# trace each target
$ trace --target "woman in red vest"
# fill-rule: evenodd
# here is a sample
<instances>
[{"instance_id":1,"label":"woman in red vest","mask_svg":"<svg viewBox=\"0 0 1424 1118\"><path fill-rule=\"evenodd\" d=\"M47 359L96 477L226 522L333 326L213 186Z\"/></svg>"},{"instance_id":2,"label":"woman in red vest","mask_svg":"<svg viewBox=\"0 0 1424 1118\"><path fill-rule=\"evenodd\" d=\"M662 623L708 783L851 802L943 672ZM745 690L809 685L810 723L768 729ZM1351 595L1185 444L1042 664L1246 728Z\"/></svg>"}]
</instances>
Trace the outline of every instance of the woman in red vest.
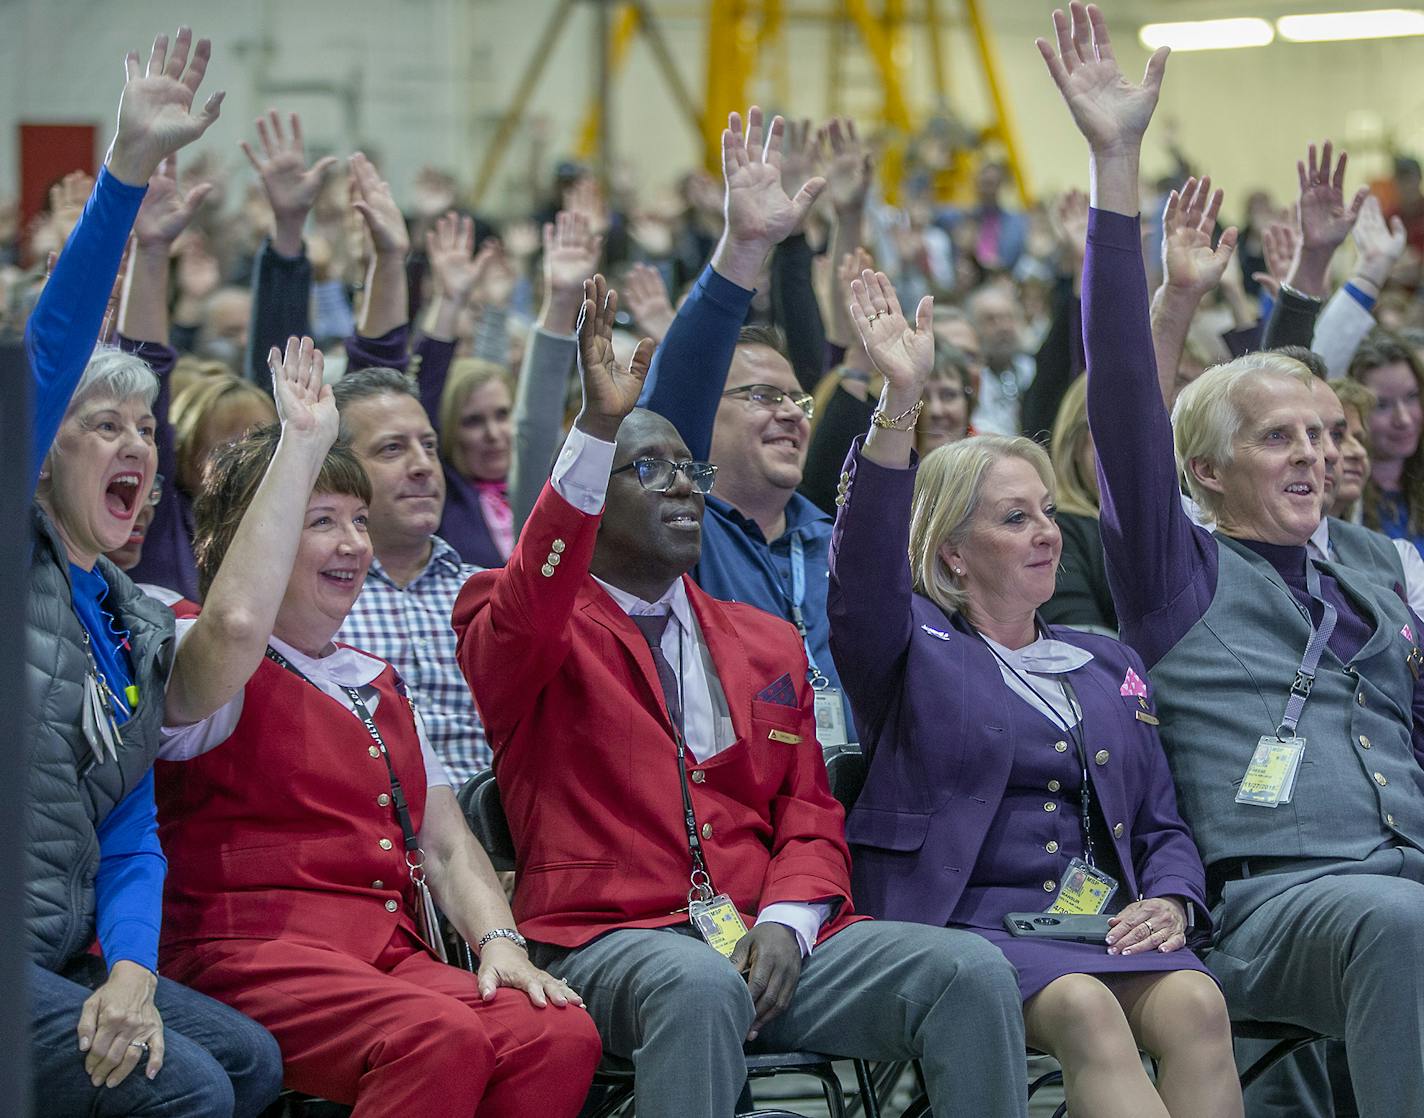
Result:
<instances>
[{"instance_id":1,"label":"woman in red vest","mask_svg":"<svg viewBox=\"0 0 1424 1118\"><path fill-rule=\"evenodd\" d=\"M170 857L162 946L164 972L245 1012L269 1028L281 1047L287 1086L354 1107L357 1118L410 1114L433 1118L576 1115L601 1052L598 1034L574 991L531 964L487 855L474 840L399 678L387 663L332 641L362 585L372 554L366 528L370 482L350 450L336 445L338 414L309 338L270 355L281 422L221 451L196 509L198 566L205 604L199 617L178 622L178 648L166 698L165 741L157 771L161 836ZM481 956L477 976L438 961L426 910L431 896Z\"/></svg>"}]
</instances>

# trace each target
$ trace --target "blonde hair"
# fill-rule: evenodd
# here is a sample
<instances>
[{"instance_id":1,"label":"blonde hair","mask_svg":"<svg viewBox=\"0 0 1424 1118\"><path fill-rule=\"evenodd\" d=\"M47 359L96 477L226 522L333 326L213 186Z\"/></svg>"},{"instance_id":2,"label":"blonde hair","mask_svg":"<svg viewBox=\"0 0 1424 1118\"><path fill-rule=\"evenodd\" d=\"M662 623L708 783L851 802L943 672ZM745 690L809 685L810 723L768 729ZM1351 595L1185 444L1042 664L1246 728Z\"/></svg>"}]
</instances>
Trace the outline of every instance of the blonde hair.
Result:
<instances>
[{"instance_id":1,"label":"blonde hair","mask_svg":"<svg viewBox=\"0 0 1424 1118\"><path fill-rule=\"evenodd\" d=\"M1056 485L1049 456L1039 444L1020 436L976 435L938 448L922 459L915 482L911 510L909 556L914 591L928 597L947 613L962 611L967 597L939 552L946 543L956 544L962 541L982 499L983 481L990 467L1003 458L1022 458L1033 467L1052 497Z\"/></svg>"},{"instance_id":2,"label":"blonde hair","mask_svg":"<svg viewBox=\"0 0 1424 1118\"><path fill-rule=\"evenodd\" d=\"M1368 421L1378 402L1378 395L1366 385L1358 381L1347 379L1329 381L1329 385L1345 409L1354 411L1364 427L1365 443L1369 445Z\"/></svg>"},{"instance_id":3,"label":"blonde hair","mask_svg":"<svg viewBox=\"0 0 1424 1118\"><path fill-rule=\"evenodd\" d=\"M453 466L456 462L456 452L460 413L470 395L487 384L496 381L504 384L512 399L514 394L512 380L505 368L497 363L480 358L464 357L453 362L440 398L439 409L439 452L442 459Z\"/></svg>"},{"instance_id":4,"label":"blonde hair","mask_svg":"<svg viewBox=\"0 0 1424 1118\"><path fill-rule=\"evenodd\" d=\"M1081 459L1081 450L1090 437L1086 402L1087 374L1081 374L1067 389L1058 409L1053 427L1051 444L1051 459L1057 486L1057 504L1059 511L1096 518L1099 514L1099 502L1092 480L1084 476Z\"/></svg>"},{"instance_id":5,"label":"blonde hair","mask_svg":"<svg viewBox=\"0 0 1424 1118\"><path fill-rule=\"evenodd\" d=\"M199 480L206 464L198 459L202 448L200 436L206 423L220 407L236 402L252 402L265 406L275 421L276 413L273 398L256 385L229 373L208 376L192 381L173 399L170 411L170 421L173 428L178 477L171 480L174 485L184 478Z\"/></svg>"},{"instance_id":6,"label":"blonde hair","mask_svg":"<svg viewBox=\"0 0 1424 1118\"><path fill-rule=\"evenodd\" d=\"M1219 520L1219 494L1202 485L1191 468L1191 461L1200 459L1222 469L1233 461L1233 442L1248 418L1239 403L1240 390L1268 375L1296 381L1310 390L1315 380L1308 367L1293 358L1275 352L1254 352L1208 370L1182 390L1172 411L1176 463L1192 497L1208 517Z\"/></svg>"}]
</instances>

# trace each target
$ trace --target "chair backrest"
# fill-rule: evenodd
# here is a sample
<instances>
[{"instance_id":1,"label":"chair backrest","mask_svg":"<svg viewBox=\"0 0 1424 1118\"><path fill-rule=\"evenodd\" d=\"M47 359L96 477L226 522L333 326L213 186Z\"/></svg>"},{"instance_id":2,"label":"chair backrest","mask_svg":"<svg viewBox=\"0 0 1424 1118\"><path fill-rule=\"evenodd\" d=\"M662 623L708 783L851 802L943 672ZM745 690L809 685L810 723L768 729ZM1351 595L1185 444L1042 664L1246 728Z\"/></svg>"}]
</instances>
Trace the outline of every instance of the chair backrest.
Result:
<instances>
[{"instance_id":1,"label":"chair backrest","mask_svg":"<svg viewBox=\"0 0 1424 1118\"><path fill-rule=\"evenodd\" d=\"M513 840L501 802L493 771L486 770L473 776L456 795L470 829L487 853L496 871L512 871L515 867L515 852Z\"/></svg>"},{"instance_id":2,"label":"chair backrest","mask_svg":"<svg viewBox=\"0 0 1424 1118\"><path fill-rule=\"evenodd\" d=\"M827 774L831 792L842 805L847 813L851 811L864 785L866 777L866 763L863 754L855 747L841 747L826 757Z\"/></svg>"}]
</instances>

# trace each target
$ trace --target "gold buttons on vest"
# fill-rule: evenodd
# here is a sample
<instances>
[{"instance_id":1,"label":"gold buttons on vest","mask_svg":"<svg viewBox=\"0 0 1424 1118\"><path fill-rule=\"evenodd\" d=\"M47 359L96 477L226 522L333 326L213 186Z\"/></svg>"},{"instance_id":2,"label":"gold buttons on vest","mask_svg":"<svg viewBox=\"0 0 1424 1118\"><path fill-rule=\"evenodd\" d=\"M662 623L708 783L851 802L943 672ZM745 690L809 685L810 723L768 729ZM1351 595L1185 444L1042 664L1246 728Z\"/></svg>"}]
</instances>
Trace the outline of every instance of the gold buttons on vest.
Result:
<instances>
[{"instance_id":1,"label":"gold buttons on vest","mask_svg":"<svg viewBox=\"0 0 1424 1118\"><path fill-rule=\"evenodd\" d=\"M557 567L561 561L561 556L557 553L551 551L546 558L546 563L552 567Z\"/></svg>"},{"instance_id":2,"label":"gold buttons on vest","mask_svg":"<svg viewBox=\"0 0 1424 1118\"><path fill-rule=\"evenodd\" d=\"M380 749L375 744L368 747L368 754L373 758L380 758Z\"/></svg>"},{"instance_id":3,"label":"gold buttons on vest","mask_svg":"<svg viewBox=\"0 0 1424 1118\"><path fill-rule=\"evenodd\" d=\"M706 778L705 772L701 770L694 770L691 774L691 778L694 783L700 784L704 782Z\"/></svg>"},{"instance_id":4,"label":"gold buttons on vest","mask_svg":"<svg viewBox=\"0 0 1424 1118\"><path fill-rule=\"evenodd\" d=\"M554 568L546 562L540 569L541 576L548 578L553 576L554 572Z\"/></svg>"},{"instance_id":5,"label":"gold buttons on vest","mask_svg":"<svg viewBox=\"0 0 1424 1118\"><path fill-rule=\"evenodd\" d=\"M377 798L377 802L378 806L385 807L391 803L391 798L389 794L385 793L380 793Z\"/></svg>"},{"instance_id":6,"label":"gold buttons on vest","mask_svg":"<svg viewBox=\"0 0 1424 1118\"><path fill-rule=\"evenodd\" d=\"M711 823L704 823L701 828L701 835L703 839L710 839L713 834L713 827Z\"/></svg>"},{"instance_id":7,"label":"gold buttons on vest","mask_svg":"<svg viewBox=\"0 0 1424 1118\"><path fill-rule=\"evenodd\" d=\"M1367 749L1371 748L1371 740L1365 735L1361 734L1358 738L1359 743L1362 748Z\"/></svg>"},{"instance_id":8,"label":"gold buttons on vest","mask_svg":"<svg viewBox=\"0 0 1424 1118\"><path fill-rule=\"evenodd\" d=\"M1050 801L1044 803L1043 808L1044 811L1050 813L1056 811L1058 805L1055 803Z\"/></svg>"},{"instance_id":9,"label":"gold buttons on vest","mask_svg":"<svg viewBox=\"0 0 1424 1118\"><path fill-rule=\"evenodd\" d=\"M1381 787L1386 786L1388 782L1384 775L1377 771L1373 773L1373 780Z\"/></svg>"},{"instance_id":10,"label":"gold buttons on vest","mask_svg":"<svg viewBox=\"0 0 1424 1118\"><path fill-rule=\"evenodd\" d=\"M1066 752L1068 746L1066 741L1059 741L1055 742L1053 748L1060 753Z\"/></svg>"},{"instance_id":11,"label":"gold buttons on vest","mask_svg":"<svg viewBox=\"0 0 1424 1118\"><path fill-rule=\"evenodd\" d=\"M561 538L556 538L551 545L551 550L556 554L562 554L566 549L566 542Z\"/></svg>"},{"instance_id":12,"label":"gold buttons on vest","mask_svg":"<svg viewBox=\"0 0 1424 1118\"><path fill-rule=\"evenodd\" d=\"M388 851L392 849L393 845L390 839L386 838L381 838L378 844L382 850Z\"/></svg>"},{"instance_id":13,"label":"gold buttons on vest","mask_svg":"<svg viewBox=\"0 0 1424 1118\"><path fill-rule=\"evenodd\" d=\"M397 911L399 906L397 901L393 899L385 901L385 906L386 910L393 913Z\"/></svg>"},{"instance_id":14,"label":"gold buttons on vest","mask_svg":"<svg viewBox=\"0 0 1424 1118\"><path fill-rule=\"evenodd\" d=\"M1059 849L1059 843L1055 840L1050 840L1045 846L1045 850L1049 853L1056 853Z\"/></svg>"},{"instance_id":15,"label":"gold buttons on vest","mask_svg":"<svg viewBox=\"0 0 1424 1118\"><path fill-rule=\"evenodd\" d=\"M1108 762L1110 755L1108 750L1100 750L1095 754L1094 759L1095 763L1100 766L1104 765Z\"/></svg>"},{"instance_id":16,"label":"gold buttons on vest","mask_svg":"<svg viewBox=\"0 0 1424 1118\"><path fill-rule=\"evenodd\" d=\"M380 890L384 888L384 883L382 879L377 879L372 882L372 888L375 889Z\"/></svg>"},{"instance_id":17,"label":"gold buttons on vest","mask_svg":"<svg viewBox=\"0 0 1424 1118\"><path fill-rule=\"evenodd\" d=\"M1122 838L1125 832L1125 828L1124 823L1118 822L1113 829L1113 834L1115 838Z\"/></svg>"},{"instance_id":18,"label":"gold buttons on vest","mask_svg":"<svg viewBox=\"0 0 1424 1118\"><path fill-rule=\"evenodd\" d=\"M1056 882L1049 880L1045 880L1043 883L1043 888L1045 892L1052 892L1056 887Z\"/></svg>"},{"instance_id":19,"label":"gold buttons on vest","mask_svg":"<svg viewBox=\"0 0 1424 1118\"><path fill-rule=\"evenodd\" d=\"M1061 782L1055 779L1049 781L1047 787L1050 792L1056 792L1060 790L1061 786Z\"/></svg>"}]
</instances>

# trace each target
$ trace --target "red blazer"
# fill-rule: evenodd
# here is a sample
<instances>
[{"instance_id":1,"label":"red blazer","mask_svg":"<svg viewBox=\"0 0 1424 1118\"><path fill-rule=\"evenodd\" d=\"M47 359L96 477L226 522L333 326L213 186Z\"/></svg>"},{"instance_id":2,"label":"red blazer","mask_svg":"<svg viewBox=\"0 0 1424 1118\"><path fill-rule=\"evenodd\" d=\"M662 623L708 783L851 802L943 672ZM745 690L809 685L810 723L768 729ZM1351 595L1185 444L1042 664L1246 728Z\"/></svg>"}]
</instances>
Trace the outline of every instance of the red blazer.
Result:
<instances>
[{"instance_id":1,"label":"red blazer","mask_svg":"<svg viewBox=\"0 0 1424 1118\"><path fill-rule=\"evenodd\" d=\"M453 617L461 666L481 711L517 853L516 917L530 939L572 948L616 928L667 926L686 920L690 865L672 728L648 646L636 626L587 572L601 517L583 514L546 485L506 567L473 575L457 599ZM714 600L684 579L729 706L738 741L703 764L688 757L689 786L715 888L730 895L748 924L773 901L838 901L821 939L854 921L842 808L829 792L800 640L790 624L752 607Z\"/></svg>"}]
</instances>

